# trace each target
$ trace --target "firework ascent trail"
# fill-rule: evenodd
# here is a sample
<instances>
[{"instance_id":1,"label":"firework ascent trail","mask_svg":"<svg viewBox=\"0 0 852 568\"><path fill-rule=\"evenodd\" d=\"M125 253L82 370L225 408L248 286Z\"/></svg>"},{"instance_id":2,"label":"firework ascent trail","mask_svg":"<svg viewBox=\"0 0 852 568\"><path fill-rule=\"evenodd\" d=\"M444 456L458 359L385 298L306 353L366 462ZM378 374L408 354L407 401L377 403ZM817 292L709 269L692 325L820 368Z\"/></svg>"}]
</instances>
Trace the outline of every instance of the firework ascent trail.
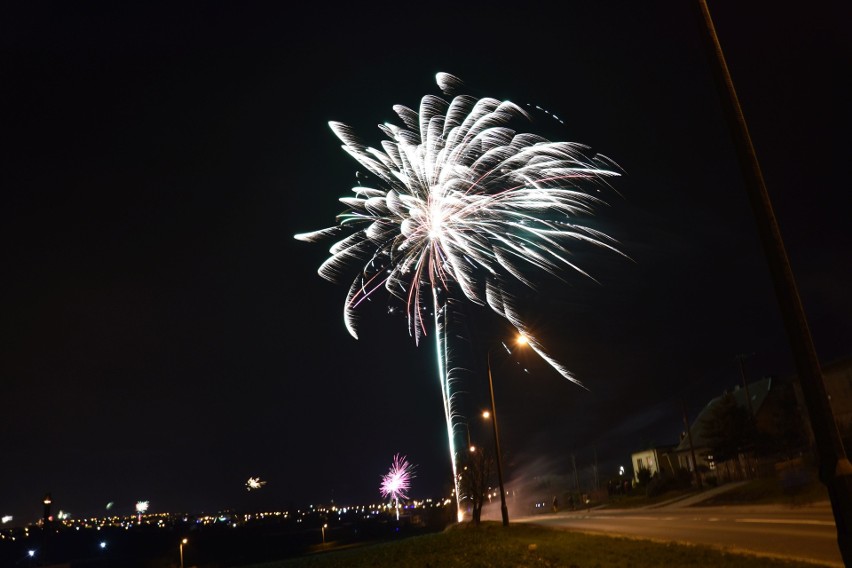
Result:
<instances>
[{"instance_id":1,"label":"firework ascent trail","mask_svg":"<svg viewBox=\"0 0 852 568\"><path fill-rule=\"evenodd\" d=\"M507 284L516 280L535 290L535 279L529 272L542 271L555 276L566 270L590 276L570 260L572 243L589 243L622 255L612 237L581 223L604 201L595 194L608 187L607 178L619 176L620 167L606 157L590 152L588 146L572 142L553 142L537 134L517 131L509 124L531 118L523 108L511 102L459 94L462 82L448 73L439 73L435 79L448 99L428 94L421 99L419 112L400 104L393 107L403 126L387 123L378 126L387 138L378 149L364 144L349 127L339 122L328 123L343 147L376 181L351 188L355 195L339 199L348 208L337 216L337 225L316 231L294 235L296 239L309 242L337 239L318 271L320 276L335 283L345 277L353 261L363 266L351 284L344 307L344 322L349 333L357 339L357 306L382 288L405 305L409 332L417 343L431 331L427 317L431 312L458 508L461 517L455 437L460 418L455 410L447 334L451 302L459 295L478 305L488 306L527 338L532 349L565 378L581 384L561 363L549 355L529 329Z\"/></svg>"}]
</instances>

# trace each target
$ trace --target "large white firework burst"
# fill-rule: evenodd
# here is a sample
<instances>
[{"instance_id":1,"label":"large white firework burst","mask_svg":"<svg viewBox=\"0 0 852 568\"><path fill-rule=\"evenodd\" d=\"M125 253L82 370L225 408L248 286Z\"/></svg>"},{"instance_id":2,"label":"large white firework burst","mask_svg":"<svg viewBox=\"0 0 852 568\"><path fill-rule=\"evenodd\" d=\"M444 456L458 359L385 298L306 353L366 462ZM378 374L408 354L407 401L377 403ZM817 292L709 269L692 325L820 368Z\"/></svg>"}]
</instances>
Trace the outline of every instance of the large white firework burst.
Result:
<instances>
[{"instance_id":1,"label":"large white firework burst","mask_svg":"<svg viewBox=\"0 0 852 568\"><path fill-rule=\"evenodd\" d=\"M439 316L457 291L476 304L489 306L527 338L531 347L563 376L579 384L567 369L545 351L520 314L517 298L508 290L510 281L518 281L534 289L536 270L558 277L566 270L589 276L571 260L571 245L582 241L617 252L613 239L583 223L603 201L596 195L608 178L620 175L618 166L580 143L551 141L537 134L515 131L513 123L530 118L524 109L511 102L459 94L448 100L432 94L422 97L418 111L402 105L393 106L403 125L387 123L378 126L387 138L379 149L363 143L347 125L337 122L328 123L345 149L378 182L351 188L355 195L339 199L348 208L338 216L336 226L294 236L308 242L336 237L328 259L319 267L319 275L333 282L348 277L353 262L362 267L349 289L344 309L344 322L350 334L357 338L357 306L382 288L405 303L409 330L418 343L429 327L424 317L433 313L443 396L455 476L454 413L447 362L446 317ZM461 87L461 80L444 72L435 77L444 94L451 95Z\"/></svg>"},{"instance_id":2,"label":"large white firework burst","mask_svg":"<svg viewBox=\"0 0 852 568\"><path fill-rule=\"evenodd\" d=\"M354 196L339 199L349 209L339 215L337 226L294 236L299 240L310 241L344 235L330 250L331 256L320 266L319 275L333 282L344 276L351 260L363 262L363 269L352 284L345 304L344 317L347 329L357 339L356 309L363 300L382 287L406 302L410 331L418 342L426 328L422 317L433 300L427 289L445 291L455 284L470 301L490 307L531 339L531 346L565 377L575 380L562 365L548 357L526 327L503 284L507 276L535 288L529 268L541 269L555 276L564 267L588 275L571 261L568 245L579 240L615 250L612 238L579 222L603 201L588 190L606 178L619 175L617 166L604 156L589 154L587 146L571 142L552 142L536 134L516 132L505 125L528 114L513 102L459 95L449 101L429 94L422 99L419 113L401 104L393 107L405 126L388 123L378 126L389 139L381 143L382 151L363 144L346 124L329 122L347 152L380 181L375 187L353 186ZM455 76L439 72L437 82L446 93L462 84Z\"/></svg>"}]
</instances>

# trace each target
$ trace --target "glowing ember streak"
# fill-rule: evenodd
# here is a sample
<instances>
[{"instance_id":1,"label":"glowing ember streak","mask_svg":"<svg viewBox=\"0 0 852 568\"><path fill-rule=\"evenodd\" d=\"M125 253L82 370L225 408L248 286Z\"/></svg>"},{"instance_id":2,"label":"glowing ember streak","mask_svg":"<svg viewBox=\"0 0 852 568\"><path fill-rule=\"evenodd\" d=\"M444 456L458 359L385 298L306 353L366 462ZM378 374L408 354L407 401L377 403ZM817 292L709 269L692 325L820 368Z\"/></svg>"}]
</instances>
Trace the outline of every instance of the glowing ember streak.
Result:
<instances>
[{"instance_id":1,"label":"glowing ember streak","mask_svg":"<svg viewBox=\"0 0 852 568\"><path fill-rule=\"evenodd\" d=\"M613 239L581 221L604 201L592 193L608 186L605 179L620 175L618 166L605 157L591 153L586 145L570 142L553 142L537 134L514 131L508 124L531 118L522 108L509 101L458 95L450 100L427 94L416 111L400 104L393 107L404 126L387 123L378 126L387 138L378 149L365 145L347 125L337 122L328 123L347 151L378 183L353 187L354 196L339 198L348 209L337 216L338 225L294 236L298 240L313 242L328 238L338 239L317 272L330 282L343 279L354 261L364 264L350 287L344 308L344 322L351 336L356 337L356 307L382 287L405 305L409 332L418 344L429 328L427 317L433 314L438 367L454 477L458 481L455 433L460 424L454 405L452 366L448 360L447 336L452 298L459 293L476 304L488 307L511 323L537 353L565 378L580 384L564 366L547 354L540 342L531 334L508 284L514 280L534 289L530 268L556 276L565 269L589 276L571 260L572 243L589 243L620 254ZM435 78L447 96L461 87L460 79L441 72ZM456 480L456 500L459 505L459 492Z\"/></svg>"},{"instance_id":2,"label":"glowing ember streak","mask_svg":"<svg viewBox=\"0 0 852 568\"><path fill-rule=\"evenodd\" d=\"M261 478L250 477L246 483L246 489L249 491L259 489L263 487L267 482L259 479Z\"/></svg>"}]
</instances>

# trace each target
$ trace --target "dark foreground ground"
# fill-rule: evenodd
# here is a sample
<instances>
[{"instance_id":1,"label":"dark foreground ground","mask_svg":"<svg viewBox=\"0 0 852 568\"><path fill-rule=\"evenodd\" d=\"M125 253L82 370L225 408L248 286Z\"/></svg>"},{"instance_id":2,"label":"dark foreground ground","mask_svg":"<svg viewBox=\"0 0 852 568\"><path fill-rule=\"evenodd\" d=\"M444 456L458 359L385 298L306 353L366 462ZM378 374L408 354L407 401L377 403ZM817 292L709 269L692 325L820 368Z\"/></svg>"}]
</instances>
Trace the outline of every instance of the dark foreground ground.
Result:
<instances>
[{"instance_id":1,"label":"dark foreground ground","mask_svg":"<svg viewBox=\"0 0 852 568\"><path fill-rule=\"evenodd\" d=\"M60 566L64 568L174 568L180 565L180 552L183 548L184 567L225 568L301 556L312 553L325 542L341 547L361 545L367 543L395 541L409 537L442 531L450 522L444 509L435 509L402 516L398 521L394 515L376 515L361 519L354 515L333 520L320 517L292 519L272 518L244 523L220 522L205 525L198 523L178 523L173 526L134 526L129 528L113 527L95 529L58 527L48 530L38 527L30 527L25 535L0 540L0 568L27 568ZM188 541L182 548L180 544L185 537Z\"/></svg>"},{"instance_id":2,"label":"dark foreground ground","mask_svg":"<svg viewBox=\"0 0 852 568\"><path fill-rule=\"evenodd\" d=\"M249 522L237 522L235 516L221 522L205 523L179 517L162 525L90 528L53 527L52 531L33 526L14 535L5 530L0 537L0 566L4 568L179 568L181 539L188 539L183 549L185 568L230 568L266 565L270 567L341 566L400 566L412 561L419 566L563 566L567 568L625 566L640 568L647 566L799 566L721 554L698 547L674 547L655 543L562 534L557 538L545 528L513 525L511 533L492 530L501 523L485 522L481 531L473 529L470 523L455 524L452 508L436 508L404 513L399 520L391 514L365 516L363 512L330 517L323 515L284 518L280 517L254 518ZM814 482L791 494L780 489L777 481L771 479L732 484L728 490L703 492L701 499L711 505L779 502L803 502L827 499L824 487ZM641 507L668 500L686 498L690 492L675 492L650 498L635 494L598 506ZM445 554L456 563L431 562Z\"/></svg>"}]
</instances>

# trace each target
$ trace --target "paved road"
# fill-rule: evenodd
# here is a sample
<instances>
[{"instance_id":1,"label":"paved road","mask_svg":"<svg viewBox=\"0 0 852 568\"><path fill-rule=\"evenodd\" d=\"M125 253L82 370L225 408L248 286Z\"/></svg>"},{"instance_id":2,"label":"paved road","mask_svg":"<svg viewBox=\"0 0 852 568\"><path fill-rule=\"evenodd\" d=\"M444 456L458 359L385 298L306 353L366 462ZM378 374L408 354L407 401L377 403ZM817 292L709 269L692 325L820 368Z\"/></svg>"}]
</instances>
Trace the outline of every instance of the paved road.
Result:
<instances>
[{"instance_id":1,"label":"paved road","mask_svg":"<svg viewBox=\"0 0 852 568\"><path fill-rule=\"evenodd\" d=\"M844 568L837 542L837 532L830 503L826 502L801 506L783 505L763 505L708 507L691 506L696 501L708 497L706 493L686 500L638 509L598 509L571 511L512 518L512 522L525 522L582 531L670 542L708 545L734 552L797 560L835 568Z\"/></svg>"}]
</instances>

